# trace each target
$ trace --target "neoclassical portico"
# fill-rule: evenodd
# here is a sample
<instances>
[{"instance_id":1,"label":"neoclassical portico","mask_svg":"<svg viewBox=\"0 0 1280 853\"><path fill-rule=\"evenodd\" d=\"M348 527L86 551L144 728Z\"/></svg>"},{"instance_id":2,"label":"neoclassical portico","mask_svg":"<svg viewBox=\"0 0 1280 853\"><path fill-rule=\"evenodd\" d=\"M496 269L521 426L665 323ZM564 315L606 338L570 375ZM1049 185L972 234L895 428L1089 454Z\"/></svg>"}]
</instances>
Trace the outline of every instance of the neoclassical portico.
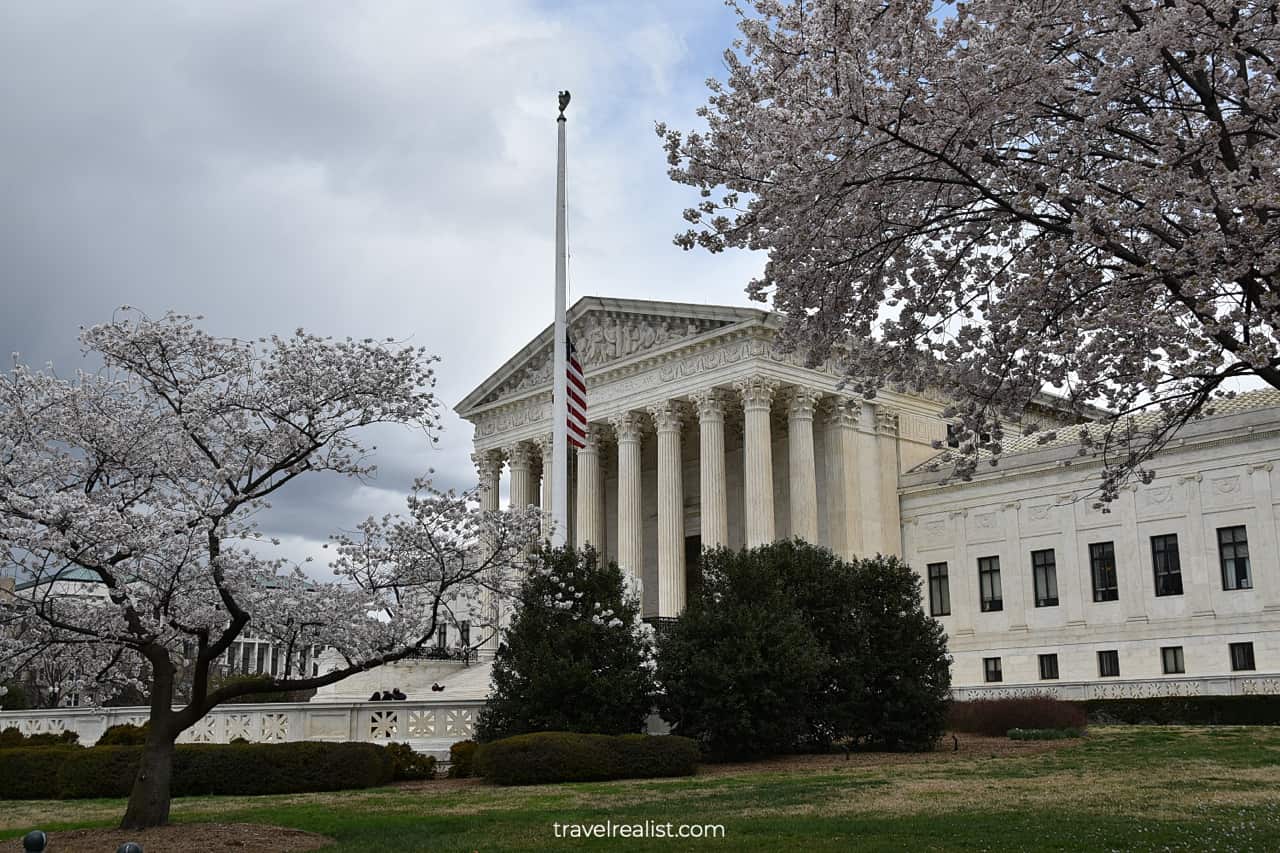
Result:
<instances>
[{"instance_id":1,"label":"neoclassical portico","mask_svg":"<svg viewBox=\"0 0 1280 853\"><path fill-rule=\"evenodd\" d=\"M837 367L808 368L800 356L775 349L776 318L761 310L588 297L571 308L568 320L587 373L590 432L584 447L572 452L569 541L601 550L643 584L645 616L670 617L682 612L697 556L705 546L749 547L793 536L826 545L845 555L901 552L897 489L898 472L932 454L931 442L945 436L939 401L890 394L869 404L840 392ZM497 508L499 477L508 470L510 499L513 505L548 504L551 333L548 328L457 406L459 413L476 425L476 460L490 507Z\"/></svg>"}]
</instances>

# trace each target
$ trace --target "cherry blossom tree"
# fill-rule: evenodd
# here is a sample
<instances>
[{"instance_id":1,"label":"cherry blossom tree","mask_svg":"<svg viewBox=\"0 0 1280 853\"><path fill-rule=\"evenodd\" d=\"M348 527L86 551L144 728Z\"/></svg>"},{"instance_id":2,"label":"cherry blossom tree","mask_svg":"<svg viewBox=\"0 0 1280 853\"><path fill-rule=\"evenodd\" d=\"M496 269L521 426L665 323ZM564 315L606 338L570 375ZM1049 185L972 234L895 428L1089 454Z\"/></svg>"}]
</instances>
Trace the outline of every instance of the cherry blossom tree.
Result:
<instances>
[{"instance_id":1,"label":"cherry blossom tree","mask_svg":"<svg viewBox=\"0 0 1280 853\"><path fill-rule=\"evenodd\" d=\"M434 437L438 422L432 358L422 350L366 340L334 340L303 333L248 342L215 338L196 327L194 318L169 313L157 321L127 310L112 322L82 331L83 346L101 358L103 369L68 380L18 364L0 382L0 557L35 582L13 596L0 614L0 679L56 652L87 679L129 676L150 698L149 734L122 826L135 829L167 822L174 739L221 702L254 693L315 688L417 652L455 610L471 608L480 597L507 594L512 566L538 534L537 513L482 513L473 494L435 493L422 480L415 485L404 516L368 520L353 534L336 536L335 579L317 582L276 556L254 520L273 494L305 473L326 471L360 478L374 471L354 433L362 426L390 422L414 425ZM293 649L320 645L337 652L338 667L318 675L293 671L217 685L210 672L246 628L273 639L291 662ZM72 568L89 571L107 587L108 598L98 601L44 594L59 573ZM181 704L174 705L178 673L191 673Z\"/></svg>"},{"instance_id":2,"label":"cherry blossom tree","mask_svg":"<svg viewBox=\"0 0 1280 853\"><path fill-rule=\"evenodd\" d=\"M674 180L698 188L702 201L684 214L692 227L675 240L684 247L766 249L768 266L749 291L787 315L784 340L816 360L843 358L856 388L869 394L889 383L904 388L942 387L958 402L954 414L965 437L953 473L969 477L983 449L998 455L1001 436L1043 389L1055 390L1080 415L1091 402L1115 415L1083 442L1104 460L1103 499L1129 475L1152 476L1145 463L1177 429L1245 380L1280 388L1277 306L1280 301L1280 4L1245 0L975 0L963 4L928 0L730 0L740 14L741 37L725 55L727 78L711 81L703 131L684 133L659 124ZM1018 429L1054 438L1029 420Z\"/></svg>"}]
</instances>

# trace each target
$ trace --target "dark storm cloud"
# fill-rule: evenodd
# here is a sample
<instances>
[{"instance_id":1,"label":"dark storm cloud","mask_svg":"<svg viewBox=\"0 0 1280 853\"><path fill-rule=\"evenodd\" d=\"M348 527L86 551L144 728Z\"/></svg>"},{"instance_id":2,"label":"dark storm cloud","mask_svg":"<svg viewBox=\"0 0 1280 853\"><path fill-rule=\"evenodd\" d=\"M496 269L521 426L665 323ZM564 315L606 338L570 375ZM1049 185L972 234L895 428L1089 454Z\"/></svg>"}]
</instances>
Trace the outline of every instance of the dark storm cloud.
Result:
<instances>
[{"instance_id":1,"label":"dark storm cloud","mask_svg":"<svg viewBox=\"0 0 1280 853\"><path fill-rule=\"evenodd\" d=\"M758 260L683 254L669 243L688 197L668 183L652 120L687 123L731 35L732 16L714 2L536 4L525 0L491 0L482 4L301 2L116 4L12 3L0 7L0 193L0 346L66 374L83 365L75 338L77 326L107 320L116 306L130 303L156 316L168 309L203 314L209 331L241 338L305 328L338 336L396 337L441 355L439 399L454 403L550 321L555 91L571 88L570 208L573 293L738 303ZM411 480L433 467L442 488L471 486L470 427L449 413L438 446L410 431L389 426L371 432L380 472L369 484L320 477L288 489L262 523L299 554L369 514L396 509Z\"/></svg>"}]
</instances>

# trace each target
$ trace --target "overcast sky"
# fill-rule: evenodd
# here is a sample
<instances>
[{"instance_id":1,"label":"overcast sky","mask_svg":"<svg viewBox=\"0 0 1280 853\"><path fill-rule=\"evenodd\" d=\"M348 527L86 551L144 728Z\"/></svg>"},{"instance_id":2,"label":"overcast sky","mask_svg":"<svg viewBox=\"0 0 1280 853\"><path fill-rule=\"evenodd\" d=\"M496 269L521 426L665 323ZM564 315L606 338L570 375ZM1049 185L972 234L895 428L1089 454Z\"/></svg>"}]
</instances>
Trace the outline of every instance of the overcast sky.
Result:
<instances>
[{"instance_id":1,"label":"overcast sky","mask_svg":"<svg viewBox=\"0 0 1280 853\"><path fill-rule=\"evenodd\" d=\"M556 92L571 89L569 136L571 293L748 305L742 288L763 263L756 255L685 253L670 243L692 194L668 181L654 120L693 127L707 76L723 76L722 53L734 36L735 15L718 0L406 2L185 2L71 3L44 1L0 4L0 264L3 268L0 349L67 374L83 364L76 339L77 327L107 320L117 305L200 314L215 335L250 337L303 327L326 335L393 337L424 345L442 358L438 395L448 409L552 320ZM448 410L439 446L400 428L377 434L379 476L373 483L299 481L266 522L294 556L314 552L329 533L400 505L409 481L433 467L440 487L472 486L471 428Z\"/></svg>"}]
</instances>

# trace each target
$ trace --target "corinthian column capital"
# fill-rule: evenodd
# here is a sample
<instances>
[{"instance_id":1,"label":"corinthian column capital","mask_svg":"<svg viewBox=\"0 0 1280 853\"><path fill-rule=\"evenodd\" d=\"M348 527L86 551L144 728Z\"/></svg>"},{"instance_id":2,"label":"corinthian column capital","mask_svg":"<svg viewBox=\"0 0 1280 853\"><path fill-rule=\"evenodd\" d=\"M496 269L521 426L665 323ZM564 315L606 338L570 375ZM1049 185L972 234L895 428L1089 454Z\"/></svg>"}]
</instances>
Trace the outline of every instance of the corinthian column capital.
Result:
<instances>
[{"instance_id":1,"label":"corinthian column capital","mask_svg":"<svg viewBox=\"0 0 1280 853\"><path fill-rule=\"evenodd\" d=\"M822 408L823 416L827 426L834 427L856 428L859 421L859 411L860 407L856 402L843 397L834 397L825 400Z\"/></svg>"},{"instance_id":2,"label":"corinthian column capital","mask_svg":"<svg viewBox=\"0 0 1280 853\"><path fill-rule=\"evenodd\" d=\"M645 428L644 416L639 412L630 411L614 417L609 421L614 429L617 440L619 444L623 443L638 442L642 439Z\"/></svg>"},{"instance_id":3,"label":"corinthian column capital","mask_svg":"<svg viewBox=\"0 0 1280 853\"><path fill-rule=\"evenodd\" d=\"M685 413L684 408L678 401L669 400L661 404L650 407L649 411L658 432L668 432L679 431L683 423Z\"/></svg>"},{"instance_id":4,"label":"corinthian column capital","mask_svg":"<svg viewBox=\"0 0 1280 853\"><path fill-rule=\"evenodd\" d=\"M536 456L534 448L529 442L520 442L507 449L508 463L512 471L527 471L532 469Z\"/></svg>"},{"instance_id":5,"label":"corinthian column capital","mask_svg":"<svg viewBox=\"0 0 1280 853\"><path fill-rule=\"evenodd\" d=\"M896 435L898 432L898 413L882 408L876 408L876 427L878 432L887 435Z\"/></svg>"},{"instance_id":6,"label":"corinthian column capital","mask_svg":"<svg viewBox=\"0 0 1280 853\"><path fill-rule=\"evenodd\" d=\"M741 395L745 410L770 409L774 393L780 383L757 375L735 383L735 387Z\"/></svg>"},{"instance_id":7,"label":"corinthian column capital","mask_svg":"<svg viewBox=\"0 0 1280 853\"><path fill-rule=\"evenodd\" d=\"M725 402L723 394L719 389L712 388L694 393L691 397L697 412L697 416L700 421L723 420L725 415Z\"/></svg>"},{"instance_id":8,"label":"corinthian column capital","mask_svg":"<svg viewBox=\"0 0 1280 853\"><path fill-rule=\"evenodd\" d=\"M479 479L483 482L491 476L495 481L500 475L504 459L504 454L502 450L493 449L471 453L471 458L476 468Z\"/></svg>"},{"instance_id":9,"label":"corinthian column capital","mask_svg":"<svg viewBox=\"0 0 1280 853\"><path fill-rule=\"evenodd\" d=\"M802 419L813 420L819 398L819 394L814 390L795 385L788 393L787 402L789 420Z\"/></svg>"}]
</instances>

